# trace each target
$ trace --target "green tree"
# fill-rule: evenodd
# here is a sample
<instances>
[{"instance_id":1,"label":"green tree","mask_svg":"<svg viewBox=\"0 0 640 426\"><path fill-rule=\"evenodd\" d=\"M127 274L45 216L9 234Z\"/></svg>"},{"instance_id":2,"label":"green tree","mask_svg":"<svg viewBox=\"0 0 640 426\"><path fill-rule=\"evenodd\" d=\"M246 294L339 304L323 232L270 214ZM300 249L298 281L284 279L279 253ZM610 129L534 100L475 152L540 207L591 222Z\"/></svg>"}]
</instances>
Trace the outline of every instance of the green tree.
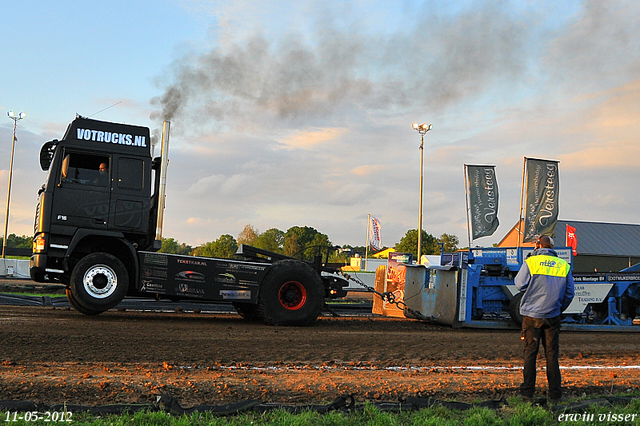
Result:
<instances>
[{"instance_id":1,"label":"green tree","mask_svg":"<svg viewBox=\"0 0 640 426\"><path fill-rule=\"evenodd\" d=\"M396 251L403 253L412 253L417 258L418 229L412 229L407 231L404 237L395 246ZM437 243L438 241L435 237L423 230L422 231L422 254L440 254L440 249Z\"/></svg>"},{"instance_id":2,"label":"green tree","mask_svg":"<svg viewBox=\"0 0 640 426\"><path fill-rule=\"evenodd\" d=\"M238 248L238 244L234 237L228 234L220 236L217 240L203 244L195 248L192 255L203 257L228 258L235 254Z\"/></svg>"},{"instance_id":3,"label":"green tree","mask_svg":"<svg viewBox=\"0 0 640 426\"><path fill-rule=\"evenodd\" d=\"M242 232L238 236L237 243L240 244L255 245L255 241L258 239L259 235L258 230L251 225L247 224L244 228Z\"/></svg>"},{"instance_id":4,"label":"green tree","mask_svg":"<svg viewBox=\"0 0 640 426\"><path fill-rule=\"evenodd\" d=\"M8 235L7 240L7 247L18 248L25 248L32 249L33 237L22 235L24 236L18 236L12 233ZM4 237L0 242L0 248L4 239Z\"/></svg>"},{"instance_id":5,"label":"green tree","mask_svg":"<svg viewBox=\"0 0 640 426\"><path fill-rule=\"evenodd\" d=\"M322 252L322 247L332 246L326 234L319 233L316 229L307 226L303 227L296 226L288 229L284 236L284 254L302 259L311 260L317 254Z\"/></svg>"},{"instance_id":6,"label":"green tree","mask_svg":"<svg viewBox=\"0 0 640 426\"><path fill-rule=\"evenodd\" d=\"M180 243L176 240L172 238L162 238L162 246L159 252L162 253L167 253L185 255L190 255L194 249L192 247L184 243Z\"/></svg>"},{"instance_id":7,"label":"green tree","mask_svg":"<svg viewBox=\"0 0 640 426\"><path fill-rule=\"evenodd\" d=\"M278 253L283 253L285 234L282 230L275 228L270 228L262 233L258 235L258 236L253 245L258 248Z\"/></svg>"},{"instance_id":8,"label":"green tree","mask_svg":"<svg viewBox=\"0 0 640 426\"><path fill-rule=\"evenodd\" d=\"M444 252L454 252L458 250L459 241L458 237L452 234L443 233L438 240L439 242L444 244L443 247Z\"/></svg>"}]
</instances>

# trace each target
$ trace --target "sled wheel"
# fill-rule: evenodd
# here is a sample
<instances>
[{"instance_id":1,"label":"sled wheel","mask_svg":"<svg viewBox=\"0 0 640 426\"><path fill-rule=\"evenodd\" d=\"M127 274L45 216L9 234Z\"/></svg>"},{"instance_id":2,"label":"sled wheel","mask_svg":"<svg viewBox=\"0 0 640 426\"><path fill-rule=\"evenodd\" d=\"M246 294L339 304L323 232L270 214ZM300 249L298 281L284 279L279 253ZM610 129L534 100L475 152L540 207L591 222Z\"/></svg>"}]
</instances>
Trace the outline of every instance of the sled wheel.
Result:
<instances>
[{"instance_id":1,"label":"sled wheel","mask_svg":"<svg viewBox=\"0 0 640 426\"><path fill-rule=\"evenodd\" d=\"M233 302L232 304L240 316L246 320L251 321L257 321L261 320L257 305L246 303Z\"/></svg>"},{"instance_id":2,"label":"sled wheel","mask_svg":"<svg viewBox=\"0 0 640 426\"><path fill-rule=\"evenodd\" d=\"M101 313L118 305L123 299L127 291L128 283L128 273L123 263L116 257L107 253L94 253L84 257L77 263L72 272L70 282L70 291L77 304L93 314Z\"/></svg>"},{"instance_id":3,"label":"sled wheel","mask_svg":"<svg viewBox=\"0 0 640 426\"><path fill-rule=\"evenodd\" d=\"M511 318L518 326L522 325L523 319L522 315L520 313L520 305L524 292L519 292L510 300L509 305L509 314Z\"/></svg>"},{"instance_id":4,"label":"sled wheel","mask_svg":"<svg viewBox=\"0 0 640 426\"><path fill-rule=\"evenodd\" d=\"M301 261L290 259L275 262L261 285L258 303L258 312L265 322L272 325L301 326L308 325L317 319L324 304L324 291L321 278L309 265Z\"/></svg>"}]
</instances>

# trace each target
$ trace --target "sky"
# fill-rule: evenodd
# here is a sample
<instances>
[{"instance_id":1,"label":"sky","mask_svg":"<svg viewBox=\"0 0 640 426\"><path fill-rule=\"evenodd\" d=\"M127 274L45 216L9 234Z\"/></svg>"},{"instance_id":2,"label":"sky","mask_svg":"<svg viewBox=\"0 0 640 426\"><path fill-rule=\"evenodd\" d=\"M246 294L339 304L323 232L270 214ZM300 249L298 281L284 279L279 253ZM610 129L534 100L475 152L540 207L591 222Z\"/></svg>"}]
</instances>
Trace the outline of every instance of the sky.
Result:
<instances>
[{"instance_id":1,"label":"sky","mask_svg":"<svg viewBox=\"0 0 640 426\"><path fill-rule=\"evenodd\" d=\"M560 219L638 224L640 169L640 2L634 1L334 1L177 0L137 1L36 1L10 3L1 16L0 110L27 113L17 125L8 233L31 236L37 193L47 174L39 169L38 153L43 142L61 137L76 113L98 119L146 126L158 135L164 119L171 121L171 132L164 235L195 247L226 234L236 237L248 223L259 231L308 225L328 235L334 245L365 245L367 214L380 219L383 246L392 246L418 224L420 172L420 135L410 127L415 122L434 125L424 137L423 229L437 237L444 233L456 235L463 246L468 245L464 165L495 165L500 201L498 216L501 224L493 235L472 241L473 246L491 246L503 237L519 219L524 157L559 160L560 188ZM9 174L13 121L6 116L0 122L0 197L3 223Z\"/></svg>"}]
</instances>

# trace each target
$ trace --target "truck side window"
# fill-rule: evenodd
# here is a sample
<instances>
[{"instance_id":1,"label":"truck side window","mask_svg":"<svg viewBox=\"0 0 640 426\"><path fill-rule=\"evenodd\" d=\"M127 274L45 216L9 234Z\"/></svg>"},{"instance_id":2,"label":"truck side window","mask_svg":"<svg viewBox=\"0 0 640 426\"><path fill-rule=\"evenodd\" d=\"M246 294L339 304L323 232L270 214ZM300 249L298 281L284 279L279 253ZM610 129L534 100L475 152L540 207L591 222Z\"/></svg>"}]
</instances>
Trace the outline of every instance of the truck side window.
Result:
<instances>
[{"instance_id":1,"label":"truck side window","mask_svg":"<svg viewBox=\"0 0 640 426\"><path fill-rule=\"evenodd\" d=\"M122 157L118 161L118 187L121 188L136 190L141 190L144 186L144 160Z\"/></svg>"},{"instance_id":2,"label":"truck side window","mask_svg":"<svg viewBox=\"0 0 640 426\"><path fill-rule=\"evenodd\" d=\"M104 156L100 156L76 153L67 153L63 161L61 172L61 182L66 183L76 183L95 186L106 187L109 183L109 158Z\"/></svg>"}]
</instances>

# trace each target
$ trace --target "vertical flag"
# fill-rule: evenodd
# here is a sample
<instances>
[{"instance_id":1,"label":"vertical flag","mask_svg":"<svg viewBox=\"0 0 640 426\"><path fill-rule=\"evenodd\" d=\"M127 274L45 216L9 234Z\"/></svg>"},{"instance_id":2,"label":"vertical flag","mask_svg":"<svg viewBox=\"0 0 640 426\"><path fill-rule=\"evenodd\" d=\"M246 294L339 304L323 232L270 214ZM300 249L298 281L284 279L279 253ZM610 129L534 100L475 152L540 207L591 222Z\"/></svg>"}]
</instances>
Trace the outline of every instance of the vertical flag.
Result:
<instances>
[{"instance_id":1,"label":"vertical flag","mask_svg":"<svg viewBox=\"0 0 640 426\"><path fill-rule=\"evenodd\" d=\"M374 217L370 215L369 228L369 244L373 250L382 250L381 235L381 230L380 221Z\"/></svg>"},{"instance_id":2,"label":"vertical flag","mask_svg":"<svg viewBox=\"0 0 640 426\"><path fill-rule=\"evenodd\" d=\"M574 256L577 255L577 237L575 233L576 232L576 228L571 226L567 224L566 227L566 243L567 247L571 247Z\"/></svg>"},{"instance_id":3,"label":"vertical flag","mask_svg":"<svg viewBox=\"0 0 640 426\"><path fill-rule=\"evenodd\" d=\"M492 235L499 225L498 214L498 189L495 171L495 166L479 166L467 165L467 175L469 186L469 194L471 214L472 239L476 239L482 237Z\"/></svg>"},{"instance_id":4,"label":"vertical flag","mask_svg":"<svg viewBox=\"0 0 640 426\"><path fill-rule=\"evenodd\" d=\"M526 158L525 166L527 179L526 184L526 196L524 224L524 237L523 242L535 241L539 235L547 235L555 238L555 228L558 218L559 209L558 205L559 191L559 182L558 161L534 159Z\"/></svg>"}]
</instances>

